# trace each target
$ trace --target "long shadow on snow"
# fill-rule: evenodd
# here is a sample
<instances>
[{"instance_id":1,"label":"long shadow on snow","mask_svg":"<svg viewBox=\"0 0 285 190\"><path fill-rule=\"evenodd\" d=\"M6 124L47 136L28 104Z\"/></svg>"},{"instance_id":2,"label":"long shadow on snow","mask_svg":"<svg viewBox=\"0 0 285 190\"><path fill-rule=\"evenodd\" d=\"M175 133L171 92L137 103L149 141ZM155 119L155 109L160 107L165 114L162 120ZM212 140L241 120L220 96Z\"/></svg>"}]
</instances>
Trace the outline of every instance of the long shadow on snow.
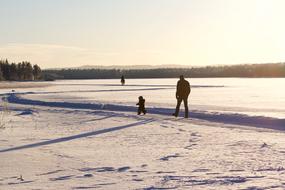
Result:
<instances>
[{"instance_id":1,"label":"long shadow on snow","mask_svg":"<svg viewBox=\"0 0 285 190\"><path fill-rule=\"evenodd\" d=\"M190 117L193 118L215 122L229 124L233 124L249 126L281 130L285 130L285 119L274 118L270 117L258 116L251 116L242 114L228 113L218 113L206 112L195 110L190 111ZM131 106L108 104L82 103L60 102L47 102L38 100L34 100L22 98L14 94L8 94L7 101L11 103L21 104L28 105L33 105L53 107L57 107L77 109L85 109L104 110L115 111L136 112L137 110L136 106ZM171 115L175 109L167 108L160 108L154 107L156 108L148 108L147 111L152 114Z\"/></svg>"},{"instance_id":2,"label":"long shadow on snow","mask_svg":"<svg viewBox=\"0 0 285 190\"><path fill-rule=\"evenodd\" d=\"M24 149L33 148L41 146L47 145L64 142L86 137L90 136L94 136L106 133L120 130L124 129L141 125L149 123L154 121L154 119L148 119L146 120L145 120L133 123L126 125L109 128L96 131L89 132L76 135L69 136L65 137L58 138L51 140L44 141L36 143L24 145L6 149L0 150L0 153Z\"/></svg>"}]
</instances>

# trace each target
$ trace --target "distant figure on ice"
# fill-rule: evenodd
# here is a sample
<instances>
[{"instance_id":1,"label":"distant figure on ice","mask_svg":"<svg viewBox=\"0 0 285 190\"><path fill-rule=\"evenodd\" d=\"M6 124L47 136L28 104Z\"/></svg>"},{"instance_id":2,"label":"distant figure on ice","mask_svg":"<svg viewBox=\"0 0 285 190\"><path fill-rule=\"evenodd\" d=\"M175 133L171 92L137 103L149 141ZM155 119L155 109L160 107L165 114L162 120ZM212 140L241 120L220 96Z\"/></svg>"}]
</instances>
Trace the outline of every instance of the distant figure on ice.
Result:
<instances>
[{"instance_id":1,"label":"distant figure on ice","mask_svg":"<svg viewBox=\"0 0 285 190\"><path fill-rule=\"evenodd\" d=\"M125 78L123 74L121 77L121 85L124 85L125 83Z\"/></svg>"},{"instance_id":2,"label":"distant figure on ice","mask_svg":"<svg viewBox=\"0 0 285 190\"><path fill-rule=\"evenodd\" d=\"M177 104L175 114L174 112L173 116L177 117L179 113L180 106L182 101L182 99L185 107L185 118L188 118L188 97L191 91L190 85L188 81L184 79L184 76L182 75L181 74L180 79L177 83L177 87L176 94Z\"/></svg>"},{"instance_id":3,"label":"distant figure on ice","mask_svg":"<svg viewBox=\"0 0 285 190\"><path fill-rule=\"evenodd\" d=\"M138 100L139 98L139 101L136 105L140 106L138 108L138 113L136 114L140 115L141 113L146 114L145 105L145 99L141 96L139 96Z\"/></svg>"}]
</instances>

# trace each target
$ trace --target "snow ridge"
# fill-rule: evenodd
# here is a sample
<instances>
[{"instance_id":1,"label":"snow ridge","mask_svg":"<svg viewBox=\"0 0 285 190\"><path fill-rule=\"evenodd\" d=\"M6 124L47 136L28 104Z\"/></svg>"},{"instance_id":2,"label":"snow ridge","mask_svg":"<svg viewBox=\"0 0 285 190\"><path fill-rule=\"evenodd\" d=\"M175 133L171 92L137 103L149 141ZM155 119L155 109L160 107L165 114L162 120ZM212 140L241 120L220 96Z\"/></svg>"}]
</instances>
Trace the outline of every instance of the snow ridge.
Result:
<instances>
[{"instance_id":1,"label":"snow ridge","mask_svg":"<svg viewBox=\"0 0 285 190\"><path fill-rule=\"evenodd\" d=\"M232 124L250 126L263 128L267 128L281 130L285 130L285 119L281 119L277 118L260 116L251 116L243 114L231 113L226 113L210 112L195 110L191 110L189 114L190 114L190 118L205 120L207 121L228 124ZM20 104L27 105L32 105L52 107L68 108L75 109L83 109L102 110L113 111L136 112L138 107L126 105L95 103L59 102L50 102L38 100L27 99L20 96L14 93L9 93L5 99L7 101L10 103ZM147 112L149 114L171 115L175 110L170 108L156 107L148 107Z\"/></svg>"}]
</instances>

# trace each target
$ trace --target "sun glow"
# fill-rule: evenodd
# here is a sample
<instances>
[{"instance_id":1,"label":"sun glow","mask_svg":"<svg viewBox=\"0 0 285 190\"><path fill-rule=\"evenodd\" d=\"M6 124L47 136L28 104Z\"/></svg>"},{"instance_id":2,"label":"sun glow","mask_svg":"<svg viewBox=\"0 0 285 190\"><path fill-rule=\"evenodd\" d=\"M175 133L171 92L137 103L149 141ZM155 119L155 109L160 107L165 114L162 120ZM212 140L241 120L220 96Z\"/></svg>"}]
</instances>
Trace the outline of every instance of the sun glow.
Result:
<instances>
[{"instance_id":1,"label":"sun glow","mask_svg":"<svg viewBox=\"0 0 285 190\"><path fill-rule=\"evenodd\" d=\"M145 1L134 1L128 0L103 2L87 0L83 2L78 0L46 1L36 1L28 0L19 2L15 0L0 2L0 21L3 27L0 32L0 54L2 59L7 58L12 61L27 60L40 65L44 68L53 67L64 67L86 65L146 65L177 64L199 66L205 65L228 64L251 63L280 62L285 60L284 50L285 46L285 27L283 23L285 2L281 0L200 0L193 0L189 1L183 0L173 1L169 0Z\"/></svg>"}]
</instances>

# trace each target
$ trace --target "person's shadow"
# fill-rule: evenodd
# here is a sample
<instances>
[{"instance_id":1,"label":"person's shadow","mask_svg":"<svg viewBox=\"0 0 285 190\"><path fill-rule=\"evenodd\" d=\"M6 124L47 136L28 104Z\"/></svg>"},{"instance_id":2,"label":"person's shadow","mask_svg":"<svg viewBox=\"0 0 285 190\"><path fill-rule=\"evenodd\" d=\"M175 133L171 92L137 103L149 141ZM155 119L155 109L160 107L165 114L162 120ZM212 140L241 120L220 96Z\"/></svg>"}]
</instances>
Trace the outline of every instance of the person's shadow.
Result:
<instances>
[{"instance_id":1,"label":"person's shadow","mask_svg":"<svg viewBox=\"0 0 285 190\"><path fill-rule=\"evenodd\" d=\"M89 132L76 135L75 135L64 137L54 139L40 142L36 143L19 146L0 150L0 153L8 152L13 151L24 149L33 148L41 146L59 143L73 140L86 137L99 135L102 134L115 131L120 130L127 128L133 127L146 124L154 121L154 119L145 119L147 120L140 121L133 123L125 125L109 128L96 131Z\"/></svg>"}]
</instances>

